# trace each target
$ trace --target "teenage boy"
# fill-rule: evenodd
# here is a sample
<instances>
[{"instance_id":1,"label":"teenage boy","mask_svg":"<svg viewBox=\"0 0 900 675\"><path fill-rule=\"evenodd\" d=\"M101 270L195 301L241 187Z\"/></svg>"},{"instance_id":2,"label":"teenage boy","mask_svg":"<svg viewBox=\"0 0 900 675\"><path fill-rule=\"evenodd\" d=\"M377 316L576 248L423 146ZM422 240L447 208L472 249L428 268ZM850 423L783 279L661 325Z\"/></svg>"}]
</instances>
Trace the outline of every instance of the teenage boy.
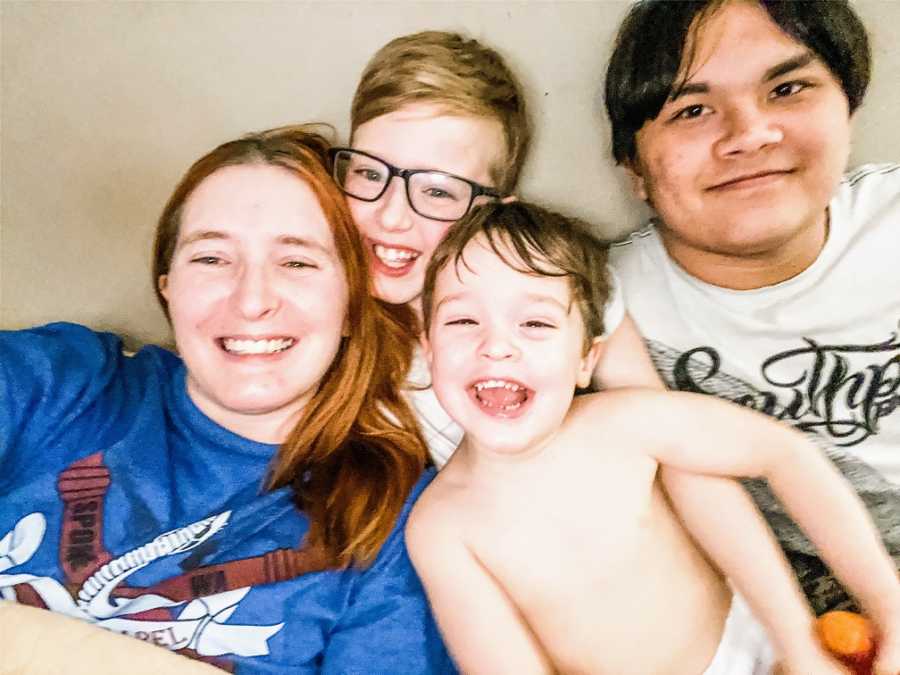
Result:
<instances>
[{"instance_id":1,"label":"teenage boy","mask_svg":"<svg viewBox=\"0 0 900 675\"><path fill-rule=\"evenodd\" d=\"M741 598L733 593L713 564L729 570L733 561L706 560L690 535L704 542L707 531L688 532L676 517L657 480L658 467L665 463L682 471L766 478L881 628L882 640L877 672L894 675L900 670L900 583L856 493L804 435L737 406L693 394L627 388L573 399L576 387L586 387L602 350L602 311L608 290L605 249L574 221L524 203L483 206L447 234L427 270L423 298L425 349L439 400L466 432L461 446L415 506L407 528L407 543L449 648L462 671L469 673L587 673L709 675L770 673L776 657L790 674L838 673L814 638L811 616L772 538L723 529L729 546L743 548L740 589L767 629L775 650Z\"/></svg>"},{"instance_id":2,"label":"teenage boy","mask_svg":"<svg viewBox=\"0 0 900 675\"><path fill-rule=\"evenodd\" d=\"M606 105L612 125L613 155L631 176L637 193L657 212L653 221L612 252L612 262L622 279L626 302L664 379L672 388L721 396L780 418L822 440L878 520L890 550L900 562L900 257L900 165L864 166L844 176L850 145L852 115L862 102L870 75L869 47L865 29L847 1L814 2L725 0L694 2L646 0L633 5L620 30L606 75ZM828 584L810 546L785 521L778 507L761 494L760 501L820 611L841 604L840 592Z\"/></svg>"}]
</instances>

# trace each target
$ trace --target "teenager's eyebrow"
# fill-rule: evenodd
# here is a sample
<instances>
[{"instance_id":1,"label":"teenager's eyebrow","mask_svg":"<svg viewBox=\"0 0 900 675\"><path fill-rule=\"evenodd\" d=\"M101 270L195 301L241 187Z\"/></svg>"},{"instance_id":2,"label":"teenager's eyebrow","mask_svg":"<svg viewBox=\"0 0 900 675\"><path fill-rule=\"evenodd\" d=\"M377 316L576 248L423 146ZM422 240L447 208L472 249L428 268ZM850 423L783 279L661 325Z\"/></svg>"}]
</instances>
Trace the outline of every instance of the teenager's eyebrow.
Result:
<instances>
[{"instance_id":1,"label":"teenager's eyebrow","mask_svg":"<svg viewBox=\"0 0 900 675\"><path fill-rule=\"evenodd\" d=\"M683 97L696 94L702 94L709 93L710 90L709 85L703 82L688 82L683 84L673 91L669 99L669 102L673 102Z\"/></svg>"},{"instance_id":2,"label":"teenager's eyebrow","mask_svg":"<svg viewBox=\"0 0 900 675\"><path fill-rule=\"evenodd\" d=\"M763 75L762 82L768 82L778 78L788 73L805 67L817 59L815 55L809 50L785 60L767 69ZM674 89L668 101L673 102L684 96L709 93L711 87L705 82L687 82Z\"/></svg>"},{"instance_id":3,"label":"teenager's eyebrow","mask_svg":"<svg viewBox=\"0 0 900 675\"><path fill-rule=\"evenodd\" d=\"M801 69L816 60L816 57L810 50L786 60L768 69L764 75L762 82L768 82L795 70Z\"/></svg>"}]
</instances>

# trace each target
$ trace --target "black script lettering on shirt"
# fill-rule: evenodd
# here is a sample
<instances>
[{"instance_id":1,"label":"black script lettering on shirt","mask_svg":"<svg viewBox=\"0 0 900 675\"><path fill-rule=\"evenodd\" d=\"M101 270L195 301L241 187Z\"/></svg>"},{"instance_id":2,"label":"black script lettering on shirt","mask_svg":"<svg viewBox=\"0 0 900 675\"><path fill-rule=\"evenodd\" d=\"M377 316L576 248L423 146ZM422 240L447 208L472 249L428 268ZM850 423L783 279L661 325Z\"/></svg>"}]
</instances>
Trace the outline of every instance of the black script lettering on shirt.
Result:
<instances>
[{"instance_id":1,"label":"black script lettering on shirt","mask_svg":"<svg viewBox=\"0 0 900 675\"><path fill-rule=\"evenodd\" d=\"M680 354L672 366L670 381L678 390L717 395L783 420L793 421L803 431L823 431L833 438L836 445L846 447L856 445L878 432L880 419L894 413L900 406L900 340L895 332L884 342L866 345L827 345L808 338L803 339L804 346L770 355L760 366L760 375L770 387L767 391L757 391L745 384L745 392L723 390L720 379L722 358L713 346L700 346ZM879 361L854 371L849 357L855 354L870 354L884 357ZM785 372L789 366L793 376L779 376L776 372Z\"/></svg>"}]
</instances>

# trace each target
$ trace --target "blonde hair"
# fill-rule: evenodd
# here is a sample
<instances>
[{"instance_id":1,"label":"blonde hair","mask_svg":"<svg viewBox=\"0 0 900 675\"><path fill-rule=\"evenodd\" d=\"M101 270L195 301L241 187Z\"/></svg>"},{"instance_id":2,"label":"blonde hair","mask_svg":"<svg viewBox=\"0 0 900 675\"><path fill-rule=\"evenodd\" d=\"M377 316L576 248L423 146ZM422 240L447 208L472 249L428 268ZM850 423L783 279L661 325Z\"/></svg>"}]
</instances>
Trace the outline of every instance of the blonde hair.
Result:
<instances>
[{"instance_id":1,"label":"blonde hair","mask_svg":"<svg viewBox=\"0 0 900 675\"><path fill-rule=\"evenodd\" d=\"M363 124L382 115L394 112L408 105L418 103L432 104L450 113L489 118L498 121L503 129L506 151L504 158L491 168L491 176L500 192L509 193L515 187L530 144L531 126L521 88L517 80L500 55L492 49L456 33L436 31L426 31L394 39L377 51L364 70L354 96L351 112L351 135Z\"/></svg>"},{"instance_id":2,"label":"blonde hair","mask_svg":"<svg viewBox=\"0 0 900 675\"><path fill-rule=\"evenodd\" d=\"M335 185L327 168L328 141L309 126L292 126L252 134L217 147L192 165L180 182L163 211L156 230L153 267L154 280L168 273L176 246L184 204L203 180L224 167L238 165L272 165L288 170L313 190L330 225L348 285L348 334L293 431L279 449L271 468L270 487L292 485L298 505L311 521L306 541L329 568L371 563L390 534L408 496L425 467L427 452L415 419L400 392L411 363L413 345L406 327L415 323L413 312L404 306L390 306L372 297L366 255L342 193ZM158 292L159 301L168 316L167 300Z\"/></svg>"}]
</instances>

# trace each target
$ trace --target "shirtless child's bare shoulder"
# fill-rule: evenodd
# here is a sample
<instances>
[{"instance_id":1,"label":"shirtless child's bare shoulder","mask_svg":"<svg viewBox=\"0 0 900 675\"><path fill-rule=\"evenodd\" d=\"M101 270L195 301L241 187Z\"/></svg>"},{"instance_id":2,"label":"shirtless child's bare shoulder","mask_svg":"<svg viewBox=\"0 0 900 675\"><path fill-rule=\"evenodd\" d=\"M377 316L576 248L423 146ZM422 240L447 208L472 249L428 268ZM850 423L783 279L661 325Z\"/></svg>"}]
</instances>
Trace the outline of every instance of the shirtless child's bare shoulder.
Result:
<instances>
[{"instance_id":1,"label":"shirtless child's bare shoulder","mask_svg":"<svg viewBox=\"0 0 900 675\"><path fill-rule=\"evenodd\" d=\"M443 566L447 560L463 561L467 565L475 561L466 543L468 530L472 519L472 491L465 477L451 468L450 463L435 478L414 505L406 526L405 535L411 558L417 563L421 561Z\"/></svg>"},{"instance_id":2,"label":"shirtless child's bare shoulder","mask_svg":"<svg viewBox=\"0 0 900 675\"><path fill-rule=\"evenodd\" d=\"M546 673L553 672L547 657L509 596L479 559L469 540L478 509L470 498L477 493L450 470L444 469L418 500L408 521L405 532L409 554L427 588L430 602L436 608L453 607L453 612L436 611L441 631L461 637L454 656L463 671L474 669L497 674ZM482 639L485 631L493 633L490 649ZM492 647L496 644L505 645L502 651Z\"/></svg>"},{"instance_id":3,"label":"shirtless child's bare shoulder","mask_svg":"<svg viewBox=\"0 0 900 675\"><path fill-rule=\"evenodd\" d=\"M406 528L406 536L409 547L413 547L415 543L424 539L430 539L437 534L443 537L445 533L459 532L460 522L464 517L460 507L465 505L465 500L460 498L460 493L465 492L465 486L454 480L448 472L442 471L432 482L416 502L408 520Z\"/></svg>"}]
</instances>

